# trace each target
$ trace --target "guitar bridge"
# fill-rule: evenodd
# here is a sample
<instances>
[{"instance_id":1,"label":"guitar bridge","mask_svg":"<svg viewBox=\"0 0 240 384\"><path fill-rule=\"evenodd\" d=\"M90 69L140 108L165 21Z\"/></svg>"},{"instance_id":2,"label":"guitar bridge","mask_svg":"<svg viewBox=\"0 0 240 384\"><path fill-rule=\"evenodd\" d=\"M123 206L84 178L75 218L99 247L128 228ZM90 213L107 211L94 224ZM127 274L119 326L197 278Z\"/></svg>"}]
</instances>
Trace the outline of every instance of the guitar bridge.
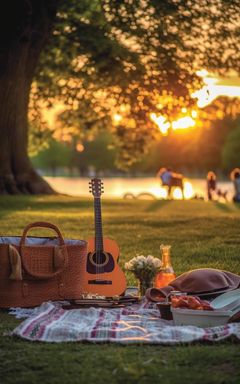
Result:
<instances>
[{"instance_id":1,"label":"guitar bridge","mask_svg":"<svg viewBox=\"0 0 240 384\"><path fill-rule=\"evenodd\" d=\"M110 280L99 280L93 279L95 280L88 280L88 284L97 285L112 285L112 281Z\"/></svg>"}]
</instances>

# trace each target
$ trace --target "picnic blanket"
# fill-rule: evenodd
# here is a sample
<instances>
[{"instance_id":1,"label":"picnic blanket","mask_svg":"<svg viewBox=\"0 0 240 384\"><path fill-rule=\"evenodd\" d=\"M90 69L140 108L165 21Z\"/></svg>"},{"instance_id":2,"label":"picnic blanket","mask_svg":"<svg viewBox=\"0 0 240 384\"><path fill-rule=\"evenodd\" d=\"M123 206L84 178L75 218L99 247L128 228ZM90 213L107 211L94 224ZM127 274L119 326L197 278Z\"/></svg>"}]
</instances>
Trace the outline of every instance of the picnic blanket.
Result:
<instances>
[{"instance_id":1,"label":"picnic blanket","mask_svg":"<svg viewBox=\"0 0 240 384\"><path fill-rule=\"evenodd\" d=\"M84 308L68 310L63 309L59 303L44 303L33 311L29 311L29 317L13 330L11 334L31 341L54 342L62 342L85 341L97 343L104 342L127 344L139 343L144 344L155 344L174 345L184 343L190 343L194 341L201 341L216 342L233 336L240 341L240 323L234 323L216 327L204 329L193 326L174 326L173 322L161 319L159 313L154 304L148 304L147 300L141 303L122 308ZM28 316L28 311L25 311L25 316Z\"/></svg>"}]
</instances>

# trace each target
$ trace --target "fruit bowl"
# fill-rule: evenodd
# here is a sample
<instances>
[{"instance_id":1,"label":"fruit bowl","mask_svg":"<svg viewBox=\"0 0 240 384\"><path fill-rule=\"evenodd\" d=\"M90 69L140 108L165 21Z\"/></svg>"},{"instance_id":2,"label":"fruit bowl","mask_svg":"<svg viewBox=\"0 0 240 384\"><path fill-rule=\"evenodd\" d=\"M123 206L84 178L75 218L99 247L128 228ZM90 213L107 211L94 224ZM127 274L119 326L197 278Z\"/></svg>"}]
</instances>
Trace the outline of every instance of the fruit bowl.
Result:
<instances>
[{"instance_id":1,"label":"fruit bowl","mask_svg":"<svg viewBox=\"0 0 240 384\"><path fill-rule=\"evenodd\" d=\"M176 325L191 325L204 328L208 327L212 327L226 324L232 315L232 311L214 310L215 311L199 310L194 310L182 308L171 308L172 313L175 326Z\"/></svg>"},{"instance_id":2,"label":"fruit bowl","mask_svg":"<svg viewBox=\"0 0 240 384\"><path fill-rule=\"evenodd\" d=\"M219 296L210 302L211 310L203 310L184 308L175 308L171 305L171 309L175 325L191 325L201 327L212 327L226 324L226 323L234 321L239 321L240 305L240 289L235 289L237 290L229 291ZM205 301L202 301L204 306ZM190 303L194 305L194 302ZM206 306L207 309L207 303Z\"/></svg>"}]
</instances>

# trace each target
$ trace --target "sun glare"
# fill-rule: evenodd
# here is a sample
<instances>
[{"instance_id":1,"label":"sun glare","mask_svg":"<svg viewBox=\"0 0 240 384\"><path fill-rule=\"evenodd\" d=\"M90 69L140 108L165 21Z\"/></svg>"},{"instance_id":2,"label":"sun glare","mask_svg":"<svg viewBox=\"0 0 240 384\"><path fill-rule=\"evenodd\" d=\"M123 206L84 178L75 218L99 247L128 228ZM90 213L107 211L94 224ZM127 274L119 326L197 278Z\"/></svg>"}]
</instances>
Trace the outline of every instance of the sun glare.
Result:
<instances>
[{"instance_id":1,"label":"sun glare","mask_svg":"<svg viewBox=\"0 0 240 384\"><path fill-rule=\"evenodd\" d=\"M192 117L196 117L197 117L197 113L196 111L192 111L191 116L185 116L180 118L176 120L171 123L163 116L158 116L154 113L151 113L150 116L151 120L159 127L159 129L163 136L167 135L170 128L172 127L173 131L174 130L186 129L194 127L196 123L194 119ZM182 108L184 113L187 111L186 108Z\"/></svg>"},{"instance_id":2,"label":"sun glare","mask_svg":"<svg viewBox=\"0 0 240 384\"><path fill-rule=\"evenodd\" d=\"M167 189L163 187L152 187L150 190L151 193L155 196L160 199L167 199L168 195Z\"/></svg>"},{"instance_id":3,"label":"sun glare","mask_svg":"<svg viewBox=\"0 0 240 384\"><path fill-rule=\"evenodd\" d=\"M172 122L172 126L173 130L181 129L185 129L190 128L195 126L196 122L190 116L187 116L180 118L177 120Z\"/></svg>"},{"instance_id":4,"label":"sun glare","mask_svg":"<svg viewBox=\"0 0 240 384\"><path fill-rule=\"evenodd\" d=\"M239 78L226 78L226 79L215 77L206 70L197 71L197 75L203 78L203 82L206 84L202 88L193 93L192 93L191 97L197 99L197 105L199 108L203 108L208 105L214 100L220 96L236 97L240 97L240 82ZM189 112L187 110L184 106L181 110L182 114L185 115L174 121L170 123L166 117L152 113L150 115L151 120L159 127L159 129L163 136L168 135L170 127L174 131L178 130L182 130L192 128L196 125L195 119L197 118L198 114L196 110ZM236 83L234 85L233 79Z\"/></svg>"},{"instance_id":5,"label":"sun glare","mask_svg":"<svg viewBox=\"0 0 240 384\"><path fill-rule=\"evenodd\" d=\"M181 200L182 198L182 193L180 188L175 188L173 192L173 198L176 200Z\"/></svg>"},{"instance_id":6,"label":"sun glare","mask_svg":"<svg viewBox=\"0 0 240 384\"><path fill-rule=\"evenodd\" d=\"M197 111L193 110L192 109L191 116L194 118L196 118L198 115Z\"/></svg>"},{"instance_id":7,"label":"sun glare","mask_svg":"<svg viewBox=\"0 0 240 384\"><path fill-rule=\"evenodd\" d=\"M118 123L122 120L122 116L120 114L116 113L113 115L113 119L115 123Z\"/></svg>"},{"instance_id":8,"label":"sun glare","mask_svg":"<svg viewBox=\"0 0 240 384\"><path fill-rule=\"evenodd\" d=\"M150 116L151 120L158 125L159 128L162 134L162 135L166 136L171 125L170 122L166 121L166 118L163 116L158 116L154 113L151 113Z\"/></svg>"},{"instance_id":9,"label":"sun glare","mask_svg":"<svg viewBox=\"0 0 240 384\"><path fill-rule=\"evenodd\" d=\"M152 187L150 190L151 193L156 197L162 199L167 199L168 197L168 189L165 187L159 186L161 187ZM193 186L192 185L190 181L186 180L185 182L184 180L184 197L185 199L189 199L193 198L194 194ZM182 193L180 188L174 188L172 192L172 195L173 199L177 200L181 200L183 198Z\"/></svg>"},{"instance_id":10,"label":"sun glare","mask_svg":"<svg viewBox=\"0 0 240 384\"><path fill-rule=\"evenodd\" d=\"M191 199L194 195L194 191L191 182L187 181L185 181L184 184L184 198L187 199ZM181 189L179 188L175 188L173 191L173 198L177 200L179 200L183 198Z\"/></svg>"},{"instance_id":11,"label":"sun glare","mask_svg":"<svg viewBox=\"0 0 240 384\"><path fill-rule=\"evenodd\" d=\"M202 77L205 85L200 89L195 92L190 96L197 99L197 104L199 108L203 108L208 105L214 100L220 96L235 97L240 97L240 80L236 73L234 75L227 78L223 78L217 77L205 70L201 70L196 72L198 76Z\"/></svg>"},{"instance_id":12,"label":"sun glare","mask_svg":"<svg viewBox=\"0 0 240 384\"><path fill-rule=\"evenodd\" d=\"M236 97L240 97L240 87L238 86L215 85L214 85L207 85L195 92L191 95L193 98L197 98L197 104L199 108L203 108L208 105L214 100L220 96Z\"/></svg>"},{"instance_id":13,"label":"sun glare","mask_svg":"<svg viewBox=\"0 0 240 384\"><path fill-rule=\"evenodd\" d=\"M192 182L186 181L184 183L184 195L186 199L189 199L193 197L194 196L194 192L193 187L191 183Z\"/></svg>"}]
</instances>

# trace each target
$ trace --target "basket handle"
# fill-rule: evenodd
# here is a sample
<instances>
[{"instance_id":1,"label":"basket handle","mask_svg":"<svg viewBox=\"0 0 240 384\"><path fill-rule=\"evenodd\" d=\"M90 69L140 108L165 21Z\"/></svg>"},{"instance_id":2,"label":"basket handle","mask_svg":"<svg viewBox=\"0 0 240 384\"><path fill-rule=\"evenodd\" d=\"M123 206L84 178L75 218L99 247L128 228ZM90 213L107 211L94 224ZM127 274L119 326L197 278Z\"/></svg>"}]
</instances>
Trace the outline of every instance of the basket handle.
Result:
<instances>
[{"instance_id":1,"label":"basket handle","mask_svg":"<svg viewBox=\"0 0 240 384\"><path fill-rule=\"evenodd\" d=\"M57 233L60 245L65 245L65 243L62 235L58 227L55 225L51 223L45 222L34 222L29 224L24 228L24 229L20 242L20 247L25 245L25 241L27 236L28 231L33 228L48 228L53 230Z\"/></svg>"},{"instance_id":2,"label":"basket handle","mask_svg":"<svg viewBox=\"0 0 240 384\"><path fill-rule=\"evenodd\" d=\"M59 274L65 269L68 264L68 255L66 246L62 235L58 227L51 223L45 222L34 222L29 224L25 227L19 244L22 264L25 271L30 275L38 279L47 279L55 277ZM56 270L50 273L33 272L28 264L26 257L25 259L25 255L26 249L24 252L25 241L29 230L37 227L44 228L48 228L53 230L58 234L59 245L53 246L53 267Z\"/></svg>"}]
</instances>

